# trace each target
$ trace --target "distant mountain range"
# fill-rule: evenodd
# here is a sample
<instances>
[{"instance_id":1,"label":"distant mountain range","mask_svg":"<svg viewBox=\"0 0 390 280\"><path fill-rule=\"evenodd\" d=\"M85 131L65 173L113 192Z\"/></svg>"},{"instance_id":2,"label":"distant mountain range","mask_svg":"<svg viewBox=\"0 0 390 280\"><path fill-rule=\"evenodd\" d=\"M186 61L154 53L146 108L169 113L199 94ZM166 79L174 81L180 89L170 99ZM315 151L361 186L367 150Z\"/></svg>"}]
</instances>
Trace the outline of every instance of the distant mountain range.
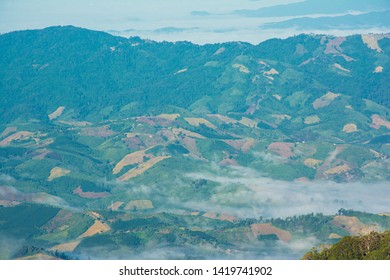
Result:
<instances>
[{"instance_id":1,"label":"distant mountain range","mask_svg":"<svg viewBox=\"0 0 390 280\"><path fill-rule=\"evenodd\" d=\"M261 27L266 28L273 28L280 29L291 28L295 28L299 30L350 30L357 29L355 30L364 29L374 28L381 29L381 28L386 29L390 28L390 10L382 12L375 12L356 15L332 16L314 18L310 17L305 17L299 18L273 23L266 24Z\"/></svg>"},{"instance_id":2,"label":"distant mountain range","mask_svg":"<svg viewBox=\"0 0 390 280\"><path fill-rule=\"evenodd\" d=\"M347 13L352 11L369 12L377 11L378 12L390 9L390 5L388 1L384 0L374 0L370 1L362 0L345 0L337 1L337 4L332 5L328 0L308 0L295 3L266 7L255 10L238 10L233 13L250 17L276 17L297 16L301 16L317 14L334 14Z\"/></svg>"}]
</instances>

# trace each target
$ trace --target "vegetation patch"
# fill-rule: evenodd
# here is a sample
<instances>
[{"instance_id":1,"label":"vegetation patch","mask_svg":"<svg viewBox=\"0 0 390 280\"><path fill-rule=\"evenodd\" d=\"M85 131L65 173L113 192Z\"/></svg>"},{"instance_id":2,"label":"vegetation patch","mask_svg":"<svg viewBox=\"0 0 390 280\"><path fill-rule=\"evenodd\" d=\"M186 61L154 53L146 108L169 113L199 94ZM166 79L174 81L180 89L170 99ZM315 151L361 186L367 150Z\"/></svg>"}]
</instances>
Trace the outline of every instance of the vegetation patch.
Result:
<instances>
[{"instance_id":1,"label":"vegetation patch","mask_svg":"<svg viewBox=\"0 0 390 280\"><path fill-rule=\"evenodd\" d=\"M363 236L355 237L350 236L344 237L338 242L328 248L319 251L314 248L309 252L304 255L303 259L306 260L390 260L390 231L388 230L383 233L373 232Z\"/></svg>"}]
</instances>

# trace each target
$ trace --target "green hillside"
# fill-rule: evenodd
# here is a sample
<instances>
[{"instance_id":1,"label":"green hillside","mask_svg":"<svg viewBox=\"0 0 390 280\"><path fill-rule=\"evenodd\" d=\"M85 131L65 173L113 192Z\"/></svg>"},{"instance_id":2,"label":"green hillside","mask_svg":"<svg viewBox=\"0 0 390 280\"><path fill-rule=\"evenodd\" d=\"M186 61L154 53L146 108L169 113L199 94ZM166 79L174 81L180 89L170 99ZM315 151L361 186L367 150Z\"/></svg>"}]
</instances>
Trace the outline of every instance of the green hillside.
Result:
<instances>
[{"instance_id":1,"label":"green hillside","mask_svg":"<svg viewBox=\"0 0 390 280\"><path fill-rule=\"evenodd\" d=\"M256 46L237 42L201 46L186 42L168 43L132 38L115 37L105 33L67 26L0 34L0 244L10 244L0 258L21 258L39 253L56 258L149 258L148 251L156 244L162 244L162 258L299 258L311 247L323 243L330 244L339 238L390 229L388 202L390 139L389 78L389 35L356 35L344 38L321 35L299 35L285 40L273 39ZM294 244L306 240L304 250L294 251ZM352 209L333 215L339 208ZM97 253L99 245L107 249Z\"/></svg>"}]
</instances>

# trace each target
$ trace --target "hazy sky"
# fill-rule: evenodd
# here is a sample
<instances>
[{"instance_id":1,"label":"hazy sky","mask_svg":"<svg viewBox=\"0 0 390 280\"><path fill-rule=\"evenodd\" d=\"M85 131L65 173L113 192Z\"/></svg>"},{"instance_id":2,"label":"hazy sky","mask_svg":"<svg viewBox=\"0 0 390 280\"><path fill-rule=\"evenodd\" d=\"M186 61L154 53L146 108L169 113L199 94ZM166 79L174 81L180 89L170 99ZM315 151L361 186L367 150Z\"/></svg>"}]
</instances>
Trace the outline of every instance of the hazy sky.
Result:
<instances>
[{"instance_id":1,"label":"hazy sky","mask_svg":"<svg viewBox=\"0 0 390 280\"><path fill-rule=\"evenodd\" d=\"M265 7L298 2L303 2L303 0L197 0L190 1L180 0L94 0L0 0L0 33L18 30L42 28L55 25L72 25L97 30L109 31L114 34L125 36L139 36L160 41L165 40L172 41L187 40L199 43L230 41L245 41L256 43L272 37L287 37L301 32L293 30L262 30L259 26L265 23L285 20L292 17L275 18L247 17L232 12L243 9L254 10ZM194 11L206 11L210 15L204 16L190 14ZM315 17L321 15L310 15ZM336 30L331 33L340 32Z\"/></svg>"}]
</instances>

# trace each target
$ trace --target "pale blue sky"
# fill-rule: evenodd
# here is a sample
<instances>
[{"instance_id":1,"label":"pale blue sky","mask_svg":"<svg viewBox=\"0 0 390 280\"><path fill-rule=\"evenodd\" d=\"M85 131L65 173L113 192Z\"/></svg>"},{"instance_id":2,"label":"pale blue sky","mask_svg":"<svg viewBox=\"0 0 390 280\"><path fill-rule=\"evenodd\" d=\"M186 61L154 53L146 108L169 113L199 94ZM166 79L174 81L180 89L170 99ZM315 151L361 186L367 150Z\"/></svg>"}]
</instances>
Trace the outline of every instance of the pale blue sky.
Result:
<instances>
[{"instance_id":1,"label":"pale blue sky","mask_svg":"<svg viewBox=\"0 0 390 280\"><path fill-rule=\"evenodd\" d=\"M274 18L248 17L233 13L237 10L255 10L264 7L297 2L303 2L303 0L195 0L191 1L177 0L93 0L0 0L0 33L18 30L42 28L55 25L73 25L90 29L108 31L114 34L125 36L139 36L159 41L164 40L172 41L185 40L201 43L228 41L245 41L253 43L257 43L272 37L287 37L299 32L293 29L283 30L263 30L258 27L265 23L289 19L292 17ZM191 15L192 11L206 11L212 15L202 16ZM347 33L349 32L334 30L329 33ZM362 31L376 31L374 30L356 30L355 33ZM165 29L172 26L177 29ZM321 15L310 15L315 17Z\"/></svg>"}]
</instances>

